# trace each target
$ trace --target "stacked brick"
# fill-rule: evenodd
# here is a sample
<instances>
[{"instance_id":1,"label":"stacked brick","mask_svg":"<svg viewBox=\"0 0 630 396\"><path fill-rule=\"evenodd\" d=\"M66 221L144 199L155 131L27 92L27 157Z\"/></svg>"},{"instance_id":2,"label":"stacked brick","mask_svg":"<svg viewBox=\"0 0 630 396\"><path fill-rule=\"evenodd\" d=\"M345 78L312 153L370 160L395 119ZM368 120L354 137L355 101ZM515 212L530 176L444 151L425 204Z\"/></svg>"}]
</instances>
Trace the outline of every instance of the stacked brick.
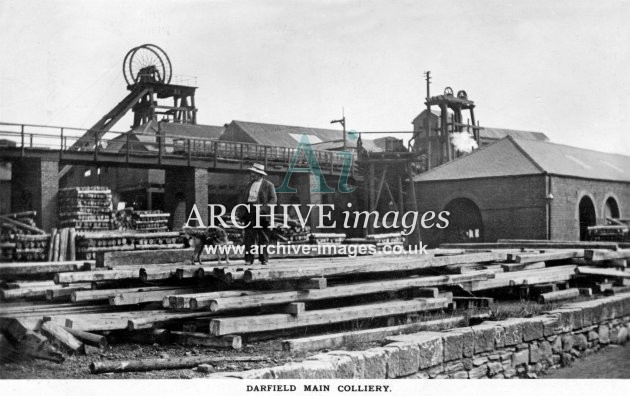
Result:
<instances>
[{"instance_id":1,"label":"stacked brick","mask_svg":"<svg viewBox=\"0 0 630 396\"><path fill-rule=\"evenodd\" d=\"M93 186L89 187L72 187L59 190L59 213L60 225L63 227L72 227L79 231L97 231L108 230L113 228L112 194L109 188L98 186Z\"/></svg>"}]
</instances>

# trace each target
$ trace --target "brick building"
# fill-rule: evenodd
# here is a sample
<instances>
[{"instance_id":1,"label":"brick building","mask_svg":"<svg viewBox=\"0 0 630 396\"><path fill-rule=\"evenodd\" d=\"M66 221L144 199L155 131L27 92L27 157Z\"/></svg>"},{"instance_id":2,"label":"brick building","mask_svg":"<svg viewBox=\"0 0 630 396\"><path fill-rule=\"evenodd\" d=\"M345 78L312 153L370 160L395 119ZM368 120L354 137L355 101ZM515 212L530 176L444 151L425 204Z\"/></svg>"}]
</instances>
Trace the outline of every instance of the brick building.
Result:
<instances>
[{"instance_id":1,"label":"brick building","mask_svg":"<svg viewBox=\"0 0 630 396\"><path fill-rule=\"evenodd\" d=\"M502 238L574 240L586 239L586 227L604 222L606 217L630 217L630 156L605 153L541 141L520 139L509 136L492 144L415 177L419 212L449 210L450 225L444 230L423 230L422 240L432 246L445 242L492 242Z\"/></svg>"}]
</instances>

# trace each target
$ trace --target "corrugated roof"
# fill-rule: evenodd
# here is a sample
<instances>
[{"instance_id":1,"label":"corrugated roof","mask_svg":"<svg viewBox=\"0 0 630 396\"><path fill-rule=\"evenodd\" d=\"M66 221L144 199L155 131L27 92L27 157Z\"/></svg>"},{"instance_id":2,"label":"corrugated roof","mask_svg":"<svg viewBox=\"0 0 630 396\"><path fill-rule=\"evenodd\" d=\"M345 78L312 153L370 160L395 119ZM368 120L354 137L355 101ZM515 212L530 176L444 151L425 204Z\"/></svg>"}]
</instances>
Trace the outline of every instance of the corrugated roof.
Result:
<instances>
[{"instance_id":1,"label":"corrugated roof","mask_svg":"<svg viewBox=\"0 0 630 396\"><path fill-rule=\"evenodd\" d=\"M414 181L420 182L446 180L456 180L493 177L512 176L547 173L557 175L603 180L620 181L630 182L630 157L618 154L612 154L541 141L522 139L517 139L509 136L465 156L430 170L415 177Z\"/></svg>"},{"instance_id":2,"label":"corrugated roof","mask_svg":"<svg viewBox=\"0 0 630 396\"><path fill-rule=\"evenodd\" d=\"M315 149L328 150L335 150L343 147L343 132L340 130L326 129L263 123L242 121L234 120L233 123L242 129L252 139L257 143L262 145L282 147L296 147L302 135L306 134ZM369 151L381 151L371 140L363 139L363 145ZM357 140L346 139L346 147L351 148L356 148Z\"/></svg>"}]
</instances>

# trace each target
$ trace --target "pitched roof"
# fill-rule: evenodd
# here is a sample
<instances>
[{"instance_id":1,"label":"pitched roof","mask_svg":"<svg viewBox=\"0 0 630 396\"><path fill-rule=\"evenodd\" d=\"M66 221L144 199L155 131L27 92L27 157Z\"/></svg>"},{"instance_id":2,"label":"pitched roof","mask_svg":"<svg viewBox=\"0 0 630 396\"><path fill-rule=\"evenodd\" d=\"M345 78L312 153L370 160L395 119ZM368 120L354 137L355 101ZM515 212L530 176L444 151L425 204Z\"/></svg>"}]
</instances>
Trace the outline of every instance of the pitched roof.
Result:
<instances>
[{"instance_id":1,"label":"pitched roof","mask_svg":"<svg viewBox=\"0 0 630 396\"><path fill-rule=\"evenodd\" d=\"M511 136L515 138L531 140L548 141L550 140L545 134L541 132L527 131L515 130L511 129L488 127L484 127L480 132L480 139L494 139L496 140L501 139L507 136Z\"/></svg>"},{"instance_id":2,"label":"pitched roof","mask_svg":"<svg viewBox=\"0 0 630 396\"><path fill-rule=\"evenodd\" d=\"M447 180L456 180L549 173L555 175L568 176L598 180L605 180L630 182L630 156L606 153L536 140L518 139L509 136L455 160L432 169L415 177L414 181L421 182Z\"/></svg>"},{"instance_id":3,"label":"pitched roof","mask_svg":"<svg viewBox=\"0 0 630 396\"><path fill-rule=\"evenodd\" d=\"M135 151L142 148L148 151L157 151L157 137L158 130L167 136L165 142L167 146L166 151L173 151L171 146L178 137L183 139L187 138L196 139L218 139L223 132L225 128L217 126L194 124L183 124L179 123L150 121L126 133L118 136L110 141L103 151L112 152L118 152L124 148L127 140L136 143L132 146Z\"/></svg>"},{"instance_id":4,"label":"pitched roof","mask_svg":"<svg viewBox=\"0 0 630 396\"><path fill-rule=\"evenodd\" d=\"M217 139L224 131L226 127L220 126L182 123L149 121L150 122L139 127L134 130L135 133L140 133L145 134L149 133L154 134L159 131L167 135L174 136L178 136L187 138L210 139Z\"/></svg>"},{"instance_id":5,"label":"pitched roof","mask_svg":"<svg viewBox=\"0 0 630 396\"><path fill-rule=\"evenodd\" d=\"M343 148L343 132L339 130L283 125L241 121L235 120L231 122L241 128L254 142L262 145L284 147L296 147L302 135L306 134L315 149L328 150L333 150ZM363 139L363 144L366 149L370 151L381 151L371 140ZM346 138L346 147L352 148L356 148L356 140ZM221 139L226 139L225 134Z\"/></svg>"}]
</instances>

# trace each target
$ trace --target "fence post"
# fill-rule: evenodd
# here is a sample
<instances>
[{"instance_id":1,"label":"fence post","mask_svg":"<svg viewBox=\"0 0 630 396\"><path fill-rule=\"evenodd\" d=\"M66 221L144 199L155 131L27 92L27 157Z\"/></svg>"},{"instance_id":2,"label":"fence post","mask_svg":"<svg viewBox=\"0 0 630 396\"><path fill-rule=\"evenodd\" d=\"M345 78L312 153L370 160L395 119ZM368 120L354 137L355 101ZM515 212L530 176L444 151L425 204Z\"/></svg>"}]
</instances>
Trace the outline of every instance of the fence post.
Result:
<instances>
[{"instance_id":1,"label":"fence post","mask_svg":"<svg viewBox=\"0 0 630 396\"><path fill-rule=\"evenodd\" d=\"M215 169L217 166L218 147L218 143L215 141L212 143L214 147L214 152L213 165Z\"/></svg>"},{"instance_id":2,"label":"fence post","mask_svg":"<svg viewBox=\"0 0 630 396\"><path fill-rule=\"evenodd\" d=\"M243 166L243 162L244 160L243 153L243 143L241 143L240 146L240 167L242 170Z\"/></svg>"}]
</instances>

